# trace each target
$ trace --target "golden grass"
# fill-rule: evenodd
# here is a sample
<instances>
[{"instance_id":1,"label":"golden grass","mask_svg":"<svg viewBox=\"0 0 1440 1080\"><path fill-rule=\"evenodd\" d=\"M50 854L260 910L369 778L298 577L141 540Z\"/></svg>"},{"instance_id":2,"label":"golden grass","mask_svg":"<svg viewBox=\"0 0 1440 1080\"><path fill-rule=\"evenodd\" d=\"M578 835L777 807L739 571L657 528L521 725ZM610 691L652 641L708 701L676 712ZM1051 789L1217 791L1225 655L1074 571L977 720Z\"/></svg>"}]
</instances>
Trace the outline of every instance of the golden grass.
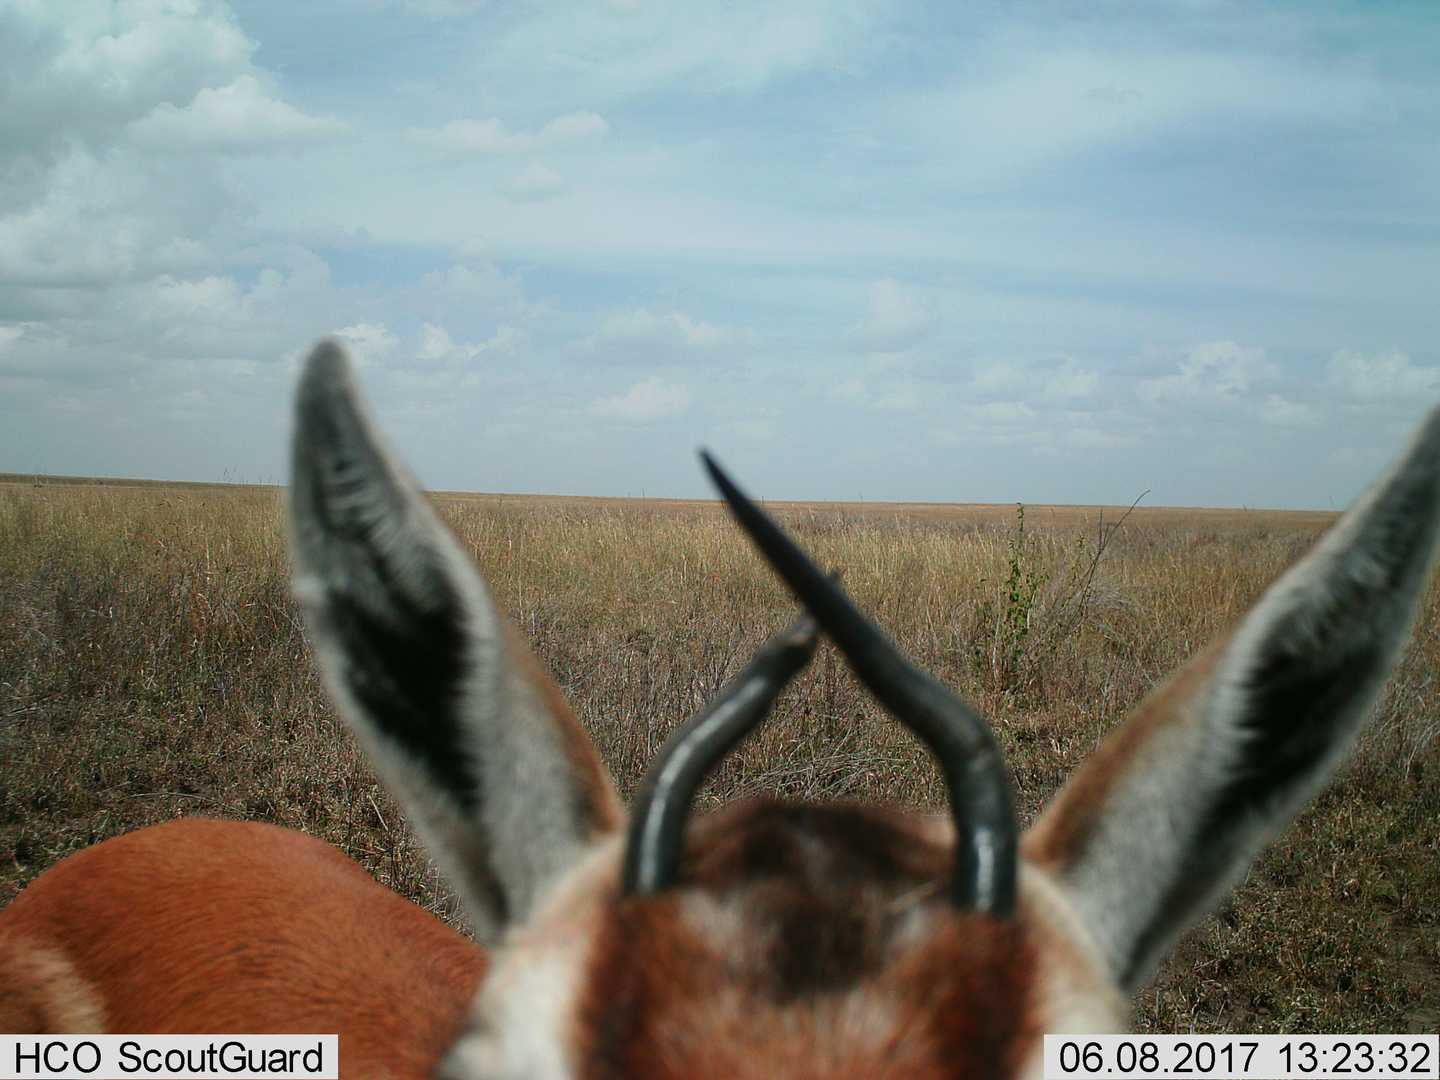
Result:
<instances>
[{"instance_id":1,"label":"golden grass","mask_svg":"<svg viewBox=\"0 0 1440 1080\"><path fill-rule=\"evenodd\" d=\"M286 581L281 493L273 488L0 482L0 902L66 853L132 828L188 813L273 820L336 842L394 888L449 916L453 904L320 692ZM1243 612L1270 580L1305 551L1331 514L1139 509L1113 537L1082 608L1075 603L1096 538L1098 508L1027 507L1024 564L1036 585L1018 650L1004 620L1016 522L1013 507L771 504L825 564L843 568L847 587L917 660L985 710L1007 752L1026 820L1142 694ZM1264 859L1225 908L1190 936L1137 1006L1142 1030L1347 1031L1433 1030L1440 1016L1440 745L1433 679L1439 648L1436 591L1430 591L1415 637L1354 764ZM438 496L442 511L477 559L498 597L558 677L627 796L667 733L706 701L768 633L790 619L792 604L714 503L458 495ZM826 647L764 729L723 766L702 797L707 804L758 791L940 805L937 777L919 746L880 713Z\"/></svg>"}]
</instances>

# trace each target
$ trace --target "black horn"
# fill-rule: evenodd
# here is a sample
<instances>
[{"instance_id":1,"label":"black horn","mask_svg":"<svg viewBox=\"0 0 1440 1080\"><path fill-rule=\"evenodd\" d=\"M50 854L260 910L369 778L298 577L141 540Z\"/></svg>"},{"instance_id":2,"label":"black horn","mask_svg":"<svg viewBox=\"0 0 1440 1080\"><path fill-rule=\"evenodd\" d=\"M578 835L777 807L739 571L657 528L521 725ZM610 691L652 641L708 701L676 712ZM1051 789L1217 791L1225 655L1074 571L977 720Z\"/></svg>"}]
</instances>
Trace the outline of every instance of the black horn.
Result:
<instances>
[{"instance_id":1,"label":"black horn","mask_svg":"<svg viewBox=\"0 0 1440 1080\"><path fill-rule=\"evenodd\" d=\"M842 652L859 679L892 715L918 735L937 759L947 785L957 844L951 894L955 906L1005 919L1013 913L1016 893L1018 830L1010 783L1001 752L984 720L942 684L910 663L895 644L856 607L838 583L822 572L766 513L741 492L707 452L701 458L735 517L768 561Z\"/></svg>"},{"instance_id":2,"label":"black horn","mask_svg":"<svg viewBox=\"0 0 1440 1080\"><path fill-rule=\"evenodd\" d=\"M677 880L683 843L683 827L696 791L713 767L759 724L782 689L814 654L817 635L815 622L804 615L787 629L771 637L742 671L724 687L710 706L680 727L665 744L641 786L632 811L623 870L623 889L627 895L650 895L670 887Z\"/></svg>"}]
</instances>

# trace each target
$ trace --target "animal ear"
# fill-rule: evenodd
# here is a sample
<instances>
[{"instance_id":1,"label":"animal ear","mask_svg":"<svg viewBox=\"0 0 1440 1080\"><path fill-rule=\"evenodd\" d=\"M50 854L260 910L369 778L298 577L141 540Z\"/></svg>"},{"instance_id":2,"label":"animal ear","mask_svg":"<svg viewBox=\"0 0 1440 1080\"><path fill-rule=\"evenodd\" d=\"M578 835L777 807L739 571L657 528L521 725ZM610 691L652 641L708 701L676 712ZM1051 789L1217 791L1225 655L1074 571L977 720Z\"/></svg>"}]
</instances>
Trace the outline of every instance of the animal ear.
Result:
<instances>
[{"instance_id":1,"label":"animal ear","mask_svg":"<svg viewBox=\"0 0 1440 1080\"><path fill-rule=\"evenodd\" d=\"M1282 576L1228 637L1215 643L1149 698L1081 767L1024 839L1028 859L1049 869L1067 889L1123 988L1131 991L1146 979L1175 938L1214 904L1259 851L1314 795L1347 750L1401 650L1428 578L1440 514L1440 415L1440 408L1429 415L1410 447L1305 558Z\"/></svg>"},{"instance_id":2,"label":"animal ear","mask_svg":"<svg viewBox=\"0 0 1440 1080\"><path fill-rule=\"evenodd\" d=\"M300 381L293 452L291 525L296 595L302 604L319 664L333 699L460 893L481 937L491 937L528 914L541 894L599 836L617 828L623 816L605 768L554 683L494 606L485 585L404 466L390 454L353 386L347 359L337 343L323 342L312 351Z\"/></svg>"}]
</instances>

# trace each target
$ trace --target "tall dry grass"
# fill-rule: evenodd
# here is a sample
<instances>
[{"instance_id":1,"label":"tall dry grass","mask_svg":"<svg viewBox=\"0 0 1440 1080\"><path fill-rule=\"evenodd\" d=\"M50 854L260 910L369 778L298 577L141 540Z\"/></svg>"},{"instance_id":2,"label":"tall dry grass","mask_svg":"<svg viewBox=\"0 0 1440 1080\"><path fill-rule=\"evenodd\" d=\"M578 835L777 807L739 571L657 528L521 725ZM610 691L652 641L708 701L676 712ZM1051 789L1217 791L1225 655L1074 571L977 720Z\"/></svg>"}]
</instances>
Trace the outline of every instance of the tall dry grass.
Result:
<instances>
[{"instance_id":1,"label":"tall dry grass","mask_svg":"<svg viewBox=\"0 0 1440 1080\"><path fill-rule=\"evenodd\" d=\"M182 813L261 819L296 827L341 846L390 886L453 918L453 902L321 694L287 587L281 493L267 488L0 484L0 902L71 850ZM971 698L988 715L1008 755L1025 820L1145 692L1242 613L1268 583L1314 541L1321 515L1139 512L1113 533L1098 565L1095 511L1030 509L1021 542L1012 510L786 507L780 514L824 564L843 568L848 590L924 666ZM1440 712L1436 708L1437 598L1431 590L1414 639L1354 763L1255 869L1230 903L1188 938L1137 1006L1142 1030L1348 1031L1432 1030L1440 1020ZM716 506L449 496L439 504L509 612L551 667L627 795L670 730L707 701L767 634L790 619L793 605ZM706 805L757 792L941 806L937 776L919 745L877 710L828 647L777 707L774 719L718 771L701 798Z\"/></svg>"}]
</instances>

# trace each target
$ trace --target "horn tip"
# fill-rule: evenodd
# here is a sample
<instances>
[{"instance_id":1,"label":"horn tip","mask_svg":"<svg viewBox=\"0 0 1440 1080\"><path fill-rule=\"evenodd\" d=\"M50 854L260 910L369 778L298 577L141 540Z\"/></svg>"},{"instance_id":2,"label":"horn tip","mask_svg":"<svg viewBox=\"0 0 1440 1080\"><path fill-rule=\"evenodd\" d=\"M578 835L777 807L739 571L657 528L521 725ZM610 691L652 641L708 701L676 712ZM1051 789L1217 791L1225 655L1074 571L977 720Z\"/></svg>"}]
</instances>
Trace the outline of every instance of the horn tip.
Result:
<instances>
[{"instance_id":1,"label":"horn tip","mask_svg":"<svg viewBox=\"0 0 1440 1080\"><path fill-rule=\"evenodd\" d=\"M728 482L728 476L708 448L701 447L697 452L702 464L712 481L723 488Z\"/></svg>"},{"instance_id":2,"label":"horn tip","mask_svg":"<svg viewBox=\"0 0 1440 1080\"><path fill-rule=\"evenodd\" d=\"M702 448L698 453L712 483L716 486L724 500L733 507L748 505L750 501L721 466L716 458L707 450Z\"/></svg>"}]
</instances>

